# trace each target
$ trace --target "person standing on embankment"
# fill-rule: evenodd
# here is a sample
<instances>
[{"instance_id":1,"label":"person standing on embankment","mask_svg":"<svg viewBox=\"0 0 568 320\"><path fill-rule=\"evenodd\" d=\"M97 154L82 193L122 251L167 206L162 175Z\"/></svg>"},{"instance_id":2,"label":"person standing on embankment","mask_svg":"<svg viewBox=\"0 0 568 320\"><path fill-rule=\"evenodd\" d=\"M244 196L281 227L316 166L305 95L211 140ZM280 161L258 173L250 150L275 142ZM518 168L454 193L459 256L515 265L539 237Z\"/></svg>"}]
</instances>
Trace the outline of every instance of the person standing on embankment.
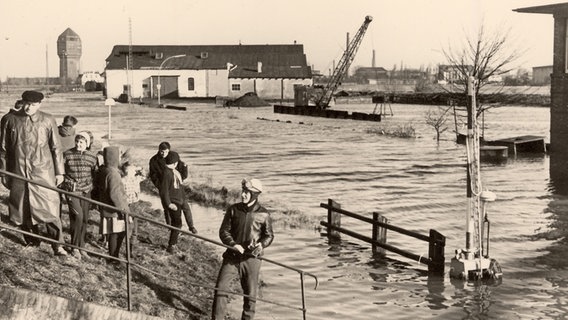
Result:
<instances>
[{"instance_id":1,"label":"person standing on embankment","mask_svg":"<svg viewBox=\"0 0 568 320\"><path fill-rule=\"evenodd\" d=\"M10 172L29 179L35 182L55 187L63 181L64 168L62 151L62 147L54 117L50 114L40 111L44 96L41 92L33 91L25 91L22 95L25 105L22 109L7 119L0 130L0 157L2 161L3 168ZM48 237L62 243L62 228L60 216L60 197L57 192L22 180L5 178L10 191L9 202L9 212L10 220L21 227L25 231L40 235L40 225L44 225ZM24 234L24 239L27 245L34 246L40 246L40 241L36 238ZM52 248L55 255L67 255L66 251L57 243L53 243Z\"/></svg>"}]
</instances>

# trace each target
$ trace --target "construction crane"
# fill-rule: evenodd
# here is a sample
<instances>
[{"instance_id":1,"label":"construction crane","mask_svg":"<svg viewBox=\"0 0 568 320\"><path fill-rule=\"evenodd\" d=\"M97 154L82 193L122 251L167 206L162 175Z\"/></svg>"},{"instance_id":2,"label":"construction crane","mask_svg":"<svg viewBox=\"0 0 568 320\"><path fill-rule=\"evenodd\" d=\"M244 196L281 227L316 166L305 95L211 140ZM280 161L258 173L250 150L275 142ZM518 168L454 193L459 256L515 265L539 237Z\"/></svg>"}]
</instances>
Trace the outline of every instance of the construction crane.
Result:
<instances>
[{"instance_id":1,"label":"construction crane","mask_svg":"<svg viewBox=\"0 0 568 320\"><path fill-rule=\"evenodd\" d=\"M362 41L364 35L369 25L373 18L370 16L366 16L364 21L353 39L349 44L324 89L322 93L315 102L316 108L325 109L329 107L329 104L335 91L341 82L354 58L357 51Z\"/></svg>"}]
</instances>

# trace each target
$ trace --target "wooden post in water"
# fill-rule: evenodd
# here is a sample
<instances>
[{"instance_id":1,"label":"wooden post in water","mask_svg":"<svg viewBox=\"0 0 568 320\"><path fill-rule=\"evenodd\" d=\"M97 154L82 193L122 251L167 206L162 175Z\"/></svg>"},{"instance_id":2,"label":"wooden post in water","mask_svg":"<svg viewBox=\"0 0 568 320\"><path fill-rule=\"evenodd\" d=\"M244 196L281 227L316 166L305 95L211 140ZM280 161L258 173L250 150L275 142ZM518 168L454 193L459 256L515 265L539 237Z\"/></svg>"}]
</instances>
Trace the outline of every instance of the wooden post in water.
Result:
<instances>
[{"instance_id":1,"label":"wooden post in water","mask_svg":"<svg viewBox=\"0 0 568 320\"><path fill-rule=\"evenodd\" d=\"M341 227L341 214L331 209L328 209L328 221L329 225L337 227ZM333 229L328 227L327 234L328 234L328 238L333 238L338 239L341 237L339 231ZM328 205L331 207L340 209L341 205L333 200L332 199L328 199Z\"/></svg>"},{"instance_id":2,"label":"wooden post in water","mask_svg":"<svg viewBox=\"0 0 568 320\"><path fill-rule=\"evenodd\" d=\"M430 229L429 254L429 258L431 259L431 263L428 266L428 271L437 274L444 275L444 269L445 259L444 255L445 247L445 242L446 238L440 233L433 229Z\"/></svg>"},{"instance_id":3,"label":"wooden post in water","mask_svg":"<svg viewBox=\"0 0 568 320\"><path fill-rule=\"evenodd\" d=\"M387 238L387 229L381 226L374 224L372 231L372 239L382 244L386 244ZM373 243L372 246L372 251L373 255L377 255L384 256L386 252L385 249ZM381 222L386 224L388 221L388 219L377 212L373 212L373 221Z\"/></svg>"}]
</instances>

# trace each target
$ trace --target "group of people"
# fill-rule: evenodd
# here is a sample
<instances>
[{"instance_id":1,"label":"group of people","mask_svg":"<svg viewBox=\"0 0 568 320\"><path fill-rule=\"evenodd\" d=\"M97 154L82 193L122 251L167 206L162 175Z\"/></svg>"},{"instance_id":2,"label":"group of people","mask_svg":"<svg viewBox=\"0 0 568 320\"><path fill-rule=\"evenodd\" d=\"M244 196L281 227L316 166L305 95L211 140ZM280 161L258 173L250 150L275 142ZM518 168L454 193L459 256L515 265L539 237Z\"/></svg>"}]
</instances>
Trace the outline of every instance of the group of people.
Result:
<instances>
[{"instance_id":1,"label":"group of people","mask_svg":"<svg viewBox=\"0 0 568 320\"><path fill-rule=\"evenodd\" d=\"M9 201L9 216L11 221L28 233L23 235L27 246L39 246L40 242L34 235L42 235L54 240L52 248L55 255L68 255L62 245L61 198L58 192L41 186L59 187L69 193L64 198L69 208L71 243L76 248L84 248L91 203L85 199L92 198L119 209L119 211L101 206L100 232L108 242L108 254L118 258L122 243L126 237L125 226L132 221L127 221L123 212L130 212L130 205L139 200L140 184L142 178L141 169L128 162L120 166L120 149L115 146L106 146L98 154L91 150L93 135L87 131L75 132L74 128L78 121L72 116L65 116L62 125L58 127L53 116L40 110L44 95L37 91L25 91L12 109L2 117L0 125L0 164L2 169L31 181L17 179L2 174L2 183L10 190ZM212 311L212 319L224 319L230 284L234 277L239 277L244 296L242 319L254 319L261 259L264 249L272 243L274 237L270 215L260 204L259 197L264 189L259 179L244 179L241 183L241 202L231 205L226 211L219 230L220 240L227 246L217 280ZM182 183L188 176L188 167L167 141L158 145L158 152L149 160L149 177L158 190L164 211L166 223L178 229L171 229L167 251L175 254L183 214L190 232L197 233ZM71 254L79 259L83 254L80 250L72 249ZM133 241L137 233L135 221L131 228Z\"/></svg>"},{"instance_id":2,"label":"group of people","mask_svg":"<svg viewBox=\"0 0 568 320\"><path fill-rule=\"evenodd\" d=\"M94 199L120 209L112 210L101 206L100 232L107 241L109 256L118 257L126 229L126 221L123 212L129 212L129 204L138 200L141 179L132 178L132 170L128 170L129 164L124 164L120 171L120 152L117 146L106 146L99 154L90 149L94 139L91 132L87 131L76 132L75 127L79 120L72 116L65 116L62 125L57 126L53 116L40 110L44 95L37 91L25 91L22 96L1 120L0 127L0 164L2 169L32 181L33 183L6 175L2 175L2 183L10 190L9 199L9 219L24 231L24 239L26 246L39 246L41 242L36 235L51 238L54 255L63 256L71 255L79 259L87 256L84 251L89 218L89 212L92 206L88 199ZM62 216L62 203L67 202L69 214L70 246L69 252L63 247ZM43 186L58 188L67 192L60 194L55 190ZM132 228L133 241L136 235L135 223Z\"/></svg>"}]
</instances>

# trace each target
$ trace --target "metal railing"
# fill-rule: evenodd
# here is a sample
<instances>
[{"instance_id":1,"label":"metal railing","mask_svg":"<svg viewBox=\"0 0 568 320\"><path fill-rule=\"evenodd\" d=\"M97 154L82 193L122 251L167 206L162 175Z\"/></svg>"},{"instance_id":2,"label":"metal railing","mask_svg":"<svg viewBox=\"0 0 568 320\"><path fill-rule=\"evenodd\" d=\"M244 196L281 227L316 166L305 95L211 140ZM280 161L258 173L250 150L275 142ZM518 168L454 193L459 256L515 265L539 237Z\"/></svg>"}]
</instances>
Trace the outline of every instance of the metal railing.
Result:
<instances>
[{"instance_id":1,"label":"metal railing","mask_svg":"<svg viewBox=\"0 0 568 320\"><path fill-rule=\"evenodd\" d=\"M83 200L88 202L123 214L127 222L130 217L151 223L168 229L177 230L182 233L209 243L238 252L235 248L222 243L154 220L137 214L133 214L110 205L83 196L41 183L36 182L32 180L12 173L4 170L0 169L0 176L7 176L21 180L63 194ZM31 236L53 244L59 244L76 249L82 250L93 255L121 262L126 264L127 282L127 289L128 311L132 311L131 284L131 268L132 266L155 275L174 280L179 281L179 279L175 279L151 270L141 265L132 262L130 251L130 236L125 237L126 245L126 259L119 258L84 248L80 248L74 245L60 242L49 238L44 237L9 226L2 223L0 228ZM313 277L315 281L314 290L318 287L318 279L316 275L276 261L263 257L257 258L286 269L294 271L300 275L301 295L302 308L284 304L269 300L256 297L255 300L291 309L302 311L305 320L307 311L305 295L305 276ZM252 298L251 296L241 293L222 290L216 287L200 283L188 283L191 285L198 286L203 288L216 290L220 292ZM126 234L129 235L129 223L125 223Z\"/></svg>"}]
</instances>

